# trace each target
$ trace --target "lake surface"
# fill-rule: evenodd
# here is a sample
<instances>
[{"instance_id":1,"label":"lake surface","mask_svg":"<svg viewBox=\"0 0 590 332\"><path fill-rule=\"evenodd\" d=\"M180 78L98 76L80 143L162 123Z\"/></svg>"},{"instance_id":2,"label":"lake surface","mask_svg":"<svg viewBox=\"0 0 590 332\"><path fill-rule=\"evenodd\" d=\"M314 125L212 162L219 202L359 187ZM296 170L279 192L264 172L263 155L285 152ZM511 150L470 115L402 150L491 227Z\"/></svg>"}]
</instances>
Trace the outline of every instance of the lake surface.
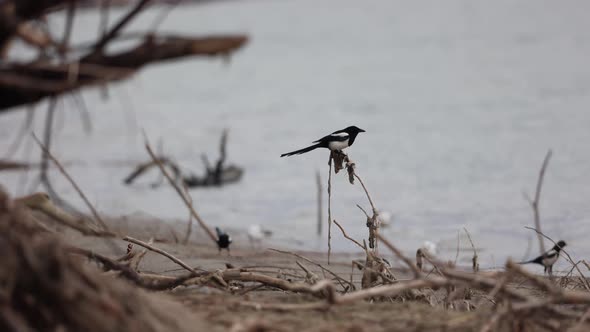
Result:
<instances>
[{"instance_id":1,"label":"lake surface","mask_svg":"<svg viewBox=\"0 0 590 332\"><path fill-rule=\"evenodd\" d=\"M536 238L525 226L533 226L532 211L523 197L523 191L533 194L539 167L548 148L554 151L546 176L541 205L543 230L554 239L566 239L570 253L580 259L590 254L590 35L590 2L584 1L401 1L239 1L178 8L172 11L160 29L187 34L247 33L252 41L226 63L217 59L194 59L146 68L131 80L113 86L106 101L96 89L83 94L92 118L92 133L85 134L76 105L70 98L63 102L57 116L54 151L61 160L73 162L69 170L99 210L112 215L141 213L186 223L187 211L174 191L166 186L153 191L148 184L158 177L155 171L132 188L121 183L137 162L147 160L140 131L144 129L154 145L162 138L164 151L186 169L202 173L201 153L216 159L220 132L229 127L228 160L245 168L243 181L227 187L191 191L197 209L209 224L243 229L256 223L275 232L276 237L304 241L299 247L311 249L326 248L325 241L316 239L316 170L320 170L325 183L327 174L327 152L322 150L291 158L279 158L279 154L305 146L329 132L354 124L366 130L348 151L379 209L392 212L391 226L383 233L410 254L426 240L440 244L442 256L454 259L457 233L465 226L471 232L484 266L500 266L508 255L521 260L531 243L530 257L538 252ZM359 184L350 185L345 175L334 176L333 215L356 239L366 235L365 218L355 204L370 208ZM14 112L0 117L0 148L5 151L26 113ZM75 40L87 40L96 36L97 16L89 11L77 17ZM81 207L78 197L57 172L52 177L59 192ZM18 173L0 173L0 181L13 193L22 193ZM334 227L333 246L338 251L357 251ZM149 27L162 8L147 12L131 29L140 30ZM23 149L14 157L38 159L37 148ZM40 135L46 106L40 105L35 131ZM56 32L61 31L63 16L56 15L50 20ZM460 256L463 263L470 259L468 250ZM466 238L462 236L462 247L469 248Z\"/></svg>"}]
</instances>

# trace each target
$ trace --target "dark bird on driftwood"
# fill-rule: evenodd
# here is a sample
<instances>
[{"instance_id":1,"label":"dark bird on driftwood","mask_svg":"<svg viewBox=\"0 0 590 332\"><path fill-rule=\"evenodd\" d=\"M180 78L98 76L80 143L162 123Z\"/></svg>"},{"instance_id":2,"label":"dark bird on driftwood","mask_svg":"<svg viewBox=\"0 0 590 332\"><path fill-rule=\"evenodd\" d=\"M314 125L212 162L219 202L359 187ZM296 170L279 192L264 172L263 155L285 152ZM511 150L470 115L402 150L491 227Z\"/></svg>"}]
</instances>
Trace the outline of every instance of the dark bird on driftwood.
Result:
<instances>
[{"instance_id":1,"label":"dark bird on driftwood","mask_svg":"<svg viewBox=\"0 0 590 332\"><path fill-rule=\"evenodd\" d=\"M327 148L332 151L336 150L340 151L350 146L354 143L356 136L360 133L366 131L355 126L349 126L347 128L333 132L332 134L325 136L320 139L313 142L317 144L315 144L305 148L287 153L282 154L281 157L302 154L313 150L317 148Z\"/></svg>"},{"instance_id":2,"label":"dark bird on driftwood","mask_svg":"<svg viewBox=\"0 0 590 332\"><path fill-rule=\"evenodd\" d=\"M529 261L521 262L518 264L524 264L535 263L544 266L544 272L552 276L552 268L555 263L558 259L560 255L561 250L566 246L566 241L561 240L556 243L553 248L546 252L542 255L534 259Z\"/></svg>"},{"instance_id":3,"label":"dark bird on driftwood","mask_svg":"<svg viewBox=\"0 0 590 332\"><path fill-rule=\"evenodd\" d=\"M223 231L218 227L215 228L217 235L217 243L219 251L220 253L222 249L227 249L229 254L230 249L229 247L232 242L231 236L230 235Z\"/></svg>"}]
</instances>

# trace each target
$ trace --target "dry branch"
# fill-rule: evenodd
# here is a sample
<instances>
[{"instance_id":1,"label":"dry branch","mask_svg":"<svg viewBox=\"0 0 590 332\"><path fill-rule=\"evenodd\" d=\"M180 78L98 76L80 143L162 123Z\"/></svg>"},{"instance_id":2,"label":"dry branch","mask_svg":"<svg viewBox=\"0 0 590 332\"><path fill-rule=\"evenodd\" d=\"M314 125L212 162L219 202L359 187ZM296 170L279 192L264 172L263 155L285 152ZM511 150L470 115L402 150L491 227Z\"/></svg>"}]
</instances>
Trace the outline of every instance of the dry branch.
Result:
<instances>
[{"instance_id":1,"label":"dry branch","mask_svg":"<svg viewBox=\"0 0 590 332\"><path fill-rule=\"evenodd\" d=\"M321 176L319 171L317 171L316 174L317 197L317 219L317 233L318 237L320 237L322 233L323 214L322 207L323 198L322 197L322 191Z\"/></svg>"},{"instance_id":2,"label":"dry branch","mask_svg":"<svg viewBox=\"0 0 590 332\"><path fill-rule=\"evenodd\" d=\"M331 226L332 222L331 209L331 197L332 189L331 182L332 176L331 174L332 170L333 152L331 152L329 157L329 161L328 163L329 167L328 184L327 193L328 191L328 255L327 259L328 265L330 264L331 248Z\"/></svg>"},{"instance_id":3,"label":"dry branch","mask_svg":"<svg viewBox=\"0 0 590 332\"><path fill-rule=\"evenodd\" d=\"M236 182L240 180L244 172L242 168L231 164L225 167L227 137L228 131L224 130L221 136L220 145L220 156L216 162L215 167L211 167L206 155L202 154L202 158L205 166L205 173L202 177L192 174L183 174L180 167L169 158L160 155L157 159L163 164L169 167L174 174L174 181L177 182L181 181L183 185L189 188L215 186L220 186ZM146 172L151 168L158 165L156 161L151 160L137 166L133 172L124 179L125 184L132 184L138 177ZM159 186L159 182L151 186L155 187Z\"/></svg>"},{"instance_id":4,"label":"dry branch","mask_svg":"<svg viewBox=\"0 0 590 332\"><path fill-rule=\"evenodd\" d=\"M479 271L478 255L477 252L476 248L473 242L470 234L467 229L467 228L464 227L464 230L466 234L467 235L473 251L472 264L472 269L475 273Z\"/></svg>"},{"instance_id":5,"label":"dry branch","mask_svg":"<svg viewBox=\"0 0 590 332\"><path fill-rule=\"evenodd\" d=\"M149 250L160 254L168 258L177 264L196 275L200 274L193 268L189 266L181 260L161 249L152 246L144 242L128 236L127 236L122 239L126 241L139 245Z\"/></svg>"},{"instance_id":6,"label":"dry branch","mask_svg":"<svg viewBox=\"0 0 590 332\"><path fill-rule=\"evenodd\" d=\"M74 181L61 164L50 152L37 138L34 134L33 137L36 142L47 156L57 167L62 174L68 181L76 191L90 210L92 213L96 221L104 230L109 231L108 227L102 219L94 207L86 197L75 181Z\"/></svg>"},{"instance_id":7,"label":"dry branch","mask_svg":"<svg viewBox=\"0 0 590 332\"><path fill-rule=\"evenodd\" d=\"M114 26L110 31L106 32L100 40L95 44L94 49L94 53L101 53L104 47L110 40L114 39L125 26L133 20L133 18L141 12L143 8L147 6L151 0L141 0L124 16Z\"/></svg>"},{"instance_id":8,"label":"dry branch","mask_svg":"<svg viewBox=\"0 0 590 332\"><path fill-rule=\"evenodd\" d=\"M150 63L181 58L188 56L212 56L229 54L246 44L247 37L240 35L233 36L216 36L196 38L169 36L148 37L139 45L129 50L107 55L97 54L68 63L56 65L50 62L38 62L26 64L7 64L0 69L0 112L4 109L24 104L35 102L47 97L65 93L87 86L98 85L127 78L141 67ZM76 72L71 71L75 66Z\"/></svg>"},{"instance_id":9,"label":"dry branch","mask_svg":"<svg viewBox=\"0 0 590 332\"><path fill-rule=\"evenodd\" d=\"M192 203L186 196L183 192L178 185L166 170L162 163L158 159L152 150L146 137L145 142L145 147L148 153L154 162L156 162L162 173L166 178L170 184L176 191L183 201L193 216L215 244L217 247L217 238L215 235L197 213L193 207Z\"/></svg>"},{"instance_id":10,"label":"dry branch","mask_svg":"<svg viewBox=\"0 0 590 332\"><path fill-rule=\"evenodd\" d=\"M432 287L436 288L448 285L449 281L443 278L434 278L429 280L422 279L399 283L392 285L383 285L357 291L342 295L335 295L332 302L317 302L298 304L266 304L247 302L241 302L238 304L265 310L292 311L290 310L324 310L329 308L333 305L344 305L353 304L366 299L381 296L386 296L390 297L401 294L409 290L427 287Z\"/></svg>"},{"instance_id":11,"label":"dry branch","mask_svg":"<svg viewBox=\"0 0 590 332\"><path fill-rule=\"evenodd\" d=\"M257 273L249 272L244 272L237 270L227 270L222 273L222 278L227 282L236 280L250 282L258 282L268 286L275 287L287 291L315 294L320 294L325 290L329 290L327 291L333 293L335 292L333 284L328 280L322 280L313 285L300 282L290 282L286 280L280 279Z\"/></svg>"},{"instance_id":12,"label":"dry branch","mask_svg":"<svg viewBox=\"0 0 590 332\"><path fill-rule=\"evenodd\" d=\"M144 173L154 166L158 166L157 162L153 160L140 164L123 180L125 184L130 184L134 182L137 177ZM164 157L157 157L158 161L162 164L170 168L174 174L174 178L175 182L180 178L181 174L180 169L177 164L173 162L169 159Z\"/></svg>"},{"instance_id":13,"label":"dry branch","mask_svg":"<svg viewBox=\"0 0 590 332\"><path fill-rule=\"evenodd\" d=\"M354 239L349 236L348 235L340 224L334 219L333 221L338 227L341 231L344 237L352 242L358 246L363 250L365 250L365 246L364 248L358 241Z\"/></svg>"},{"instance_id":14,"label":"dry branch","mask_svg":"<svg viewBox=\"0 0 590 332\"><path fill-rule=\"evenodd\" d=\"M525 197L529 203L533 211L534 215L535 227L538 232L537 234L540 247L540 254L542 255L546 252L544 243L543 238L541 235L542 231L541 228L539 206L541 193L545 172L549 162L552 155L552 151L548 150L543 161L539 174L536 186L534 200L532 200L525 193Z\"/></svg>"},{"instance_id":15,"label":"dry branch","mask_svg":"<svg viewBox=\"0 0 590 332\"><path fill-rule=\"evenodd\" d=\"M268 250L284 254L289 254L304 260L318 267L324 271L330 274L337 280L344 283L348 284L351 289L355 289L355 284L341 277L337 274L330 270L324 267L324 266L317 262L299 254L293 252L276 249L270 248Z\"/></svg>"}]
</instances>

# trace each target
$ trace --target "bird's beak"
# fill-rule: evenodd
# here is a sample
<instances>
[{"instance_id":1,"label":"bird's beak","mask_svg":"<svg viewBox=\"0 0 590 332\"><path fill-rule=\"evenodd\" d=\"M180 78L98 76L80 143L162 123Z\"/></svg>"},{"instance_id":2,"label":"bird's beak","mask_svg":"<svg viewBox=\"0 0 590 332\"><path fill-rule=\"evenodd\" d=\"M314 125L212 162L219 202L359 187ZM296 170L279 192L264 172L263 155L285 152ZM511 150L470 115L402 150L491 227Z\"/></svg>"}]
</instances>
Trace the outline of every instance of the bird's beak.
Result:
<instances>
[{"instance_id":1,"label":"bird's beak","mask_svg":"<svg viewBox=\"0 0 590 332\"><path fill-rule=\"evenodd\" d=\"M364 130L359 128L359 132L367 132Z\"/></svg>"}]
</instances>

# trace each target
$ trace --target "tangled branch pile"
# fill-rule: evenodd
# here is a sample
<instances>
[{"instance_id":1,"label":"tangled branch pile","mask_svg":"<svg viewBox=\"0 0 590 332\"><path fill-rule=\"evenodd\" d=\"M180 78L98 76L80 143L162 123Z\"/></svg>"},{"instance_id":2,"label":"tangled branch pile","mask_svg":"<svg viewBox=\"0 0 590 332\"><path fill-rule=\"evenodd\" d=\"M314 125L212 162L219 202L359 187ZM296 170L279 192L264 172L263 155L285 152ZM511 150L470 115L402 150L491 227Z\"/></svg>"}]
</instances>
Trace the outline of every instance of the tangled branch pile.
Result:
<instances>
[{"instance_id":1,"label":"tangled branch pile","mask_svg":"<svg viewBox=\"0 0 590 332\"><path fill-rule=\"evenodd\" d=\"M116 280L84 265L80 260L70 254L67 246L53 234L44 231L37 226L27 209L11 199L4 193L0 192L0 282L0 330L7 331L61 330L66 331L190 331L192 318L188 311L179 304L161 297L149 294L123 280Z\"/></svg>"}]
</instances>

